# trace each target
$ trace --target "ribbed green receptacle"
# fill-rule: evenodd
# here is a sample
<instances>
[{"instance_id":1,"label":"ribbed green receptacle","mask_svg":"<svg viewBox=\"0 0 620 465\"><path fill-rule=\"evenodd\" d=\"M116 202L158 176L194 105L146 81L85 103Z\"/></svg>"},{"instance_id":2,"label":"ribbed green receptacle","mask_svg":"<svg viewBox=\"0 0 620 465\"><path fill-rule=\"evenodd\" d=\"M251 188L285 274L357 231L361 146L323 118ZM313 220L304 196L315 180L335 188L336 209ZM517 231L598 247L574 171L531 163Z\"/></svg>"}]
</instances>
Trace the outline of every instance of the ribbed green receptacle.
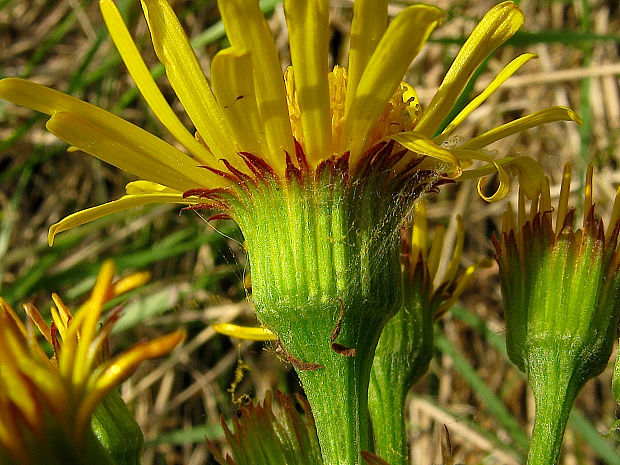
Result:
<instances>
[{"instance_id":1,"label":"ribbed green receptacle","mask_svg":"<svg viewBox=\"0 0 620 465\"><path fill-rule=\"evenodd\" d=\"M303 180L293 179L287 184L265 181L242 198L232 209L245 237L251 266L252 298L261 322L277 334L281 341L285 356L297 369L315 417L324 462L328 465L352 465L361 463L360 452L371 449L367 410L367 393L373 355L382 328L395 313L400 303L400 272L398 252L398 227L405 208L369 180L353 184L347 178L347 170L340 170L337 162L320 170L316 178Z\"/></svg>"}]
</instances>

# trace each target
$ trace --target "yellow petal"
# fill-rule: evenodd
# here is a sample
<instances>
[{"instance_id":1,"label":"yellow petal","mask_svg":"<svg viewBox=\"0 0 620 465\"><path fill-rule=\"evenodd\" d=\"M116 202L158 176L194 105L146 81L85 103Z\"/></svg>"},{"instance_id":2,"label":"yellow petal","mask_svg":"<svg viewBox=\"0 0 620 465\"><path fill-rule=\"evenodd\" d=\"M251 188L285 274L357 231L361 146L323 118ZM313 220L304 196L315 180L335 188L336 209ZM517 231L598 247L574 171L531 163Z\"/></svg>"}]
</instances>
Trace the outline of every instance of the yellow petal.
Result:
<instances>
[{"instance_id":1,"label":"yellow petal","mask_svg":"<svg viewBox=\"0 0 620 465\"><path fill-rule=\"evenodd\" d=\"M134 175L159 183L180 191L203 186L210 180L217 182L220 178L215 175L211 176L208 170L199 168L191 158L160 139L132 124L122 120L108 122L97 119L96 115L65 112L56 112L46 125L47 129L61 139L83 151Z\"/></svg>"},{"instance_id":2,"label":"yellow petal","mask_svg":"<svg viewBox=\"0 0 620 465\"><path fill-rule=\"evenodd\" d=\"M3 311L0 315L6 318L6 321L11 323L13 328L16 329L23 339L26 339L27 335L27 331L26 327L15 311L10 305L4 298L0 297L0 308Z\"/></svg>"},{"instance_id":3,"label":"yellow petal","mask_svg":"<svg viewBox=\"0 0 620 465\"><path fill-rule=\"evenodd\" d=\"M91 352L91 343L94 338L105 301L111 287L115 271L115 264L113 260L105 260L100 269L93 289L89 298L76 314L76 319L69 326L69 334L78 326L77 320L82 321L79 325L79 343L76 350L76 355L73 364L73 373L72 380L77 385L81 385L88 376L90 372L94 356Z\"/></svg>"},{"instance_id":4,"label":"yellow petal","mask_svg":"<svg viewBox=\"0 0 620 465\"><path fill-rule=\"evenodd\" d=\"M128 292L132 290L140 287L147 283L151 278L151 273L147 271L142 272L137 272L130 275L122 278L117 281L113 284L113 292L111 297L115 297Z\"/></svg>"},{"instance_id":5,"label":"yellow petal","mask_svg":"<svg viewBox=\"0 0 620 465\"><path fill-rule=\"evenodd\" d=\"M570 193L570 186L572 175L572 167L570 163L566 163L564 166L558 205L556 220L556 232L561 231L568 211L568 205Z\"/></svg>"},{"instance_id":6,"label":"yellow petal","mask_svg":"<svg viewBox=\"0 0 620 465\"><path fill-rule=\"evenodd\" d=\"M259 111L264 127L265 138L271 154L270 163L279 173L284 173L285 161L284 151L294 154L294 147L292 133L289 119L284 82L280 61L273 37L266 21L260 9L258 0L218 0L218 5L229 41L234 48L250 51L252 59L252 69L246 71L254 75L256 94Z\"/></svg>"},{"instance_id":7,"label":"yellow petal","mask_svg":"<svg viewBox=\"0 0 620 465\"><path fill-rule=\"evenodd\" d=\"M192 136L172 110L156 84L133 41L115 4L112 0L100 0L100 8L110 35L130 74L147 103L155 115L177 140L202 163L214 166L217 161L211 153Z\"/></svg>"},{"instance_id":8,"label":"yellow petal","mask_svg":"<svg viewBox=\"0 0 620 465\"><path fill-rule=\"evenodd\" d=\"M529 199L534 199L539 195L545 191L545 186L546 178L542 169L538 162L529 156L521 156L519 157L515 157L514 160L503 163L503 166L508 166L517 172L520 188Z\"/></svg>"},{"instance_id":9,"label":"yellow petal","mask_svg":"<svg viewBox=\"0 0 620 465\"><path fill-rule=\"evenodd\" d=\"M449 298L441 303L437 309L434 318L435 321L441 319L445 313L451 309L458 299L467 288L477 270L481 268L487 268L493 265L493 261L489 259L484 259L479 262L468 267L460 278L458 279L456 287L452 292Z\"/></svg>"},{"instance_id":10,"label":"yellow petal","mask_svg":"<svg viewBox=\"0 0 620 465\"><path fill-rule=\"evenodd\" d=\"M260 327L246 327L228 323L221 323L219 324L213 324L212 327L215 331L221 334L245 340L260 341L266 341L277 340L278 338L273 332L266 328Z\"/></svg>"},{"instance_id":11,"label":"yellow petal","mask_svg":"<svg viewBox=\"0 0 620 465\"><path fill-rule=\"evenodd\" d=\"M150 341L139 343L113 359L97 368L91 377L87 388L88 394L80 405L78 410L76 423L78 428L86 425L98 402L112 389L130 376L143 361L164 356L170 352L184 340L186 334L182 329Z\"/></svg>"},{"instance_id":12,"label":"yellow petal","mask_svg":"<svg viewBox=\"0 0 620 465\"><path fill-rule=\"evenodd\" d=\"M238 163L234 138L213 95L195 54L183 29L172 9L166 0L142 0L142 5L157 56L164 66L169 81L187 113L204 141L217 158L226 158L233 164Z\"/></svg>"},{"instance_id":13,"label":"yellow petal","mask_svg":"<svg viewBox=\"0 0 620 465\"><path fill-rule=\"evenodd\" d=\"M484 153L467 150L454 150L458 157L464 159L466 158L483 161L489 164L487 167L476 170L465 170L461 175L461 179L480 178L477 185L478 194L487 202L494 202L503 199L508 193L510 185L510 178L508 174L502 166L503 164L508 163L508 159L515 160L511 157L507 157L499 161ZM487 180L486 177L482 177L482 169L492 172L497 172L499 180L497 189L491 196L486 196L483 192Z\"/></svg>"},{"instance_id":14,"label":"yellow petal","mask_svg":"<svg viewBox=\"0 0 620 465\"><path fill-rule=\"evenodd\" d=\"M329 0L284 0L288 31L291 57L304 137L302 142L309 161L315 166L332 155L331 144L331 127L328 74L329 33Z\"/></svg>"},{"instance_id":15,"label":"yellow petal","mask_svg":"<svg viewBox=\"0 0 620 465\"><path fill-rule=\"evenodd\" d=\"M535 54L527 53L516 58L507 65L480 94L473 99L448 125L442 132L440 137L435 138L436 143L442 141L478 107L491 95L513 74L528 61L536 56Z\"/></svg>"},{"instance_id":16,"label":"yellow petal","mask_svg":"<svg viewBox=\"0 0 620 465\"><path fill-rule=\"evenodd\" d=\"M70 310L62 300L56 293L52 293L52 299L56 307L52 313L56 313L56 317L54 317L54 321L63 339L66 337L63 331L67 329L68 322L72 319L72 315Z\"/></svg>"},{"instance_id":17,"label":"yellow petal","mask_svg":"<svg viewBox=\"0 0 620 465\"><path fill-rule=\"evenodd\" d=\"M587 220L590 211L593 205L593 166L591 162L587 165L586 178L584 193L583 225L585 231L586 228Z\"/></svg>"},{"instance_id":18,"label":"yellow petal","mask_svg":"<svg viewBox=\"0 0 620 465\"><path fill-rule=\"evenodd\" d=\"M149 194L160 194L164 193L171 194L182 194L182 192L154 182L142 180L136 180L128 183L125 188L126 194L130 195Z\"/></svg>"},{"instance_id":19,"label":"yellow petal","mask_svg":"<svg viewBox=\"0 0 620 465\"><path fill-rule=\"evenodd\" d=\"M513 2L505 2L496 6L489 11L475 28L457 55L438 90L428 106L415 129L427 135L432 136L451 110L474 72L489 54L513 35L519 28L523 22L523 14Z\"/></svg>"},{"instance_id":20,"label":"yellow petal","mask_svg":"<svg viewBox=\"0 0 620 465\"><path fill-rule=\"evenodd\" d=\"M95 382L95 389L98 389L115 386L131 375L140 363L146 360L161 357L169 353L185 339L186 334L184 330L178 330L173 332L149 341L138 343L106 364L101 374Z\"/></svg>"},{"instance_id":21,"label":"yellow petal","mask_svg":"<svg viewBox=\"0 0 620 465\"><path fill-rule=\"evenodd\" d=\"M253 74L249 71L252 69L251 56L248 52L232 48L228 48L217 53L212 62L211 69L211 77L213 89L221 109L237 140L239 150L249 152L259 156L270 156L262 134L262 125L257 108Z\"/></svg>"},{"instance_id":22,"label":"yellow petal","mask_svg":"<svg viewBox=\"0 0 620 465\"><path fill-rule=\"evenodd\" d=\"M18 78L9 78L0 81L0 97L19 105L53 116L54 122L48 122L48 126L56 127L68 136L65 140L74 146L73 139L80 141L80 149L90 153L96 149L97 142L103 142L103 146L109 145L112 152L95 155L113 164L138 176L143 172L151 175L151 180L182 191L209 183L209 187L214 187L222 181L218 175L209 175L207 170L198 168L191 158L148 132L100 108L39 84ZM91 126L96 128L91 135L83 132L89 131Z\"/></svg>"},{"instance_id":23,"label":"yellow petal","mask_svg":"<svg viewBox=\"0 0 620 465\"><path fill-rule=\"evenodd\" d=\"M414 204L414 212L412 225L410 259L411 257L411 265L416 265L419 253L425 261L427 256L428 237L427 216L425 204L423 198Z\"/></svg>"},{"instance_id":24,"label":"yellow petal","mask_svg":"<svg viewBox=\"0 0 620 465\"><path fill-rule=\"evenodd\" d=\"M581 117L571 109L566 107L559 106L557 107L551 107L515 120L488 131L466 142L458 147L461 149L474 150L478 150L492 143L509 136L527 129L549 123L559 121L573 121L582 124Z\"/></svg>"},{"instance_id":25,"label":"yellow petal","mask_svg":"<svg viewBox=\"0 0 620 465\"><path fill-rule=\"evenodd\" d=\"M446 230L445 225L438 225L433 231L433 238L431 242L430 248L427 261L428 270L432 281L434 281L439 265L441 257L443 251L444 241Z\"/></svg>"},{"instance_id":26,"label":"yellow petal","mask_svg":"<svg viewBox=\"0 0 620 465\"><path fill-rule=\"evenodd\" d=\"M418 154L427 156L440 161L449 163L455 166L459 167L459 161L455 155L448 150L438 146L429 138L422 134L415 131L409 131L388 136L392 139L411 151Z\"/></svg>"},{"instance_id":27,"label":"yellow petal","mask_svg":"<svg viewBox=\"0 0 620 465\"><path fill-rule=\"evenodd\" d=\"M48 233L48 241L50 246L53 245L54 237L59 233L65 231L94 220L123 210L155 203L170 203L189 204L196 203L196 200L187 199L183 199L182 194L150 194L128 195L124 196L117 200L83 210L72 214L51 226Z\"/></svg>"},{"instance_id":28,"label":"yellow petal","mask_svg":"<svg viewBox=\"0 0 620 465\"><path fill-rule=\"evenodd\" d=\"M426 41L429 35L445 16L439 8L423 5L415 5L405 9L393 20L377 47L364 71L350 107L346 110L343 125L340 152L350 151L352 166L357 161L366 147L368 133L400 84L411 62Z\"/></svg>"},{"instance_id":29,"label":"yellow petal","mask_svg":"<svg viewBox=\"0 0 620 465\"><path fill-rule=\"evenodd\" d=\"M348 59L348 74L347 91L345 103L345 108L349 108L354 98L361 77L372 55L386 30L388 15L388 0L356 0L353 4L353 18L351 26L349 58Z\"/></svg>"},{"instance_id":30,"label":"yellow petal","mask_svg":"<svg viewBox=\"0 0 620 465\"><path fill-rule=\"evenodd\" d=\"M608 234L612 233L616 225L616 223L620 221L620 185L617 189L616 195L615 197L609 224L608 227ZM620 255L620 253L616 252L616 255Z\"/></svg>"},{"instance_id":31,"label":"yellow petal","mask_svg":"<svg viewBox=\"0 0 620 465\"><path fill-rule=\"evenodd\" d=\"M24 310L30 319L31 322L35 324L39 331L50 344L52 343L51 333L50 328L38 310L31 301L28 303L23 305Z\"/></svg>"}]
</instances>

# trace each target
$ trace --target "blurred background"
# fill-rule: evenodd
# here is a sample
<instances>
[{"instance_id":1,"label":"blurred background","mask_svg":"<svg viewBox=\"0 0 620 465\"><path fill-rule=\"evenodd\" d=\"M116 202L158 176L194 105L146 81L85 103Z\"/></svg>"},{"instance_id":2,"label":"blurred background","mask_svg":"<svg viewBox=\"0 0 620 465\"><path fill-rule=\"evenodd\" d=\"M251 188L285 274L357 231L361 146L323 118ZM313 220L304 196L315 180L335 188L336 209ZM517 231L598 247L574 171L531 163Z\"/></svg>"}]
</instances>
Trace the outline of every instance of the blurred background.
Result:
<instances>
[{"instance_id":1,"label":"blurred background","mask_svg":"<svg viewBox=\"0 0 620 465\"><path fill-rule=\"evenodd\" d=\"M81 152L67 153L67 145L45 131L45 116L1 101L0 106L0 294L16 306L31 299L48 313L51 292L57 292L76 307L94 282L96 271L105 258L115 258L120 275L136 269L152 271L153 281L112 305L125 305L112 341L113 351L181 326L190 334L184 346L167 359L145 364L122 387L122 394L135 411L146 438L145 464L212 464L204 438L221 441L220 415L230 418L243 400L262 399L266 390L300 391L299 383L289 364L281 360L269 344L242 342L215 334L209 325L217 321L256 325L248 295L249 269L238 228L231 221L207 221L209 213L179 212L179 207L157 206L120 213L59 235L53 248L47 246L47 228L68 214L121 196L131 177ZM620 139L620 9L617 1L522 0L518 2L527 17L521 31L480 67L465 94L473 98L512 59L526 50L540 57L529 62L465 122L459 132L464 138L551 105L567 105L580 112L584 125L557 123L523 132L493 146L499 156L510 152L534 156L543 166L557 198L562 165L570 160L574 164L573 205L581 204L583 175L588 161L595 165L595 197L601 216L607 219L620 178L618 167ZM522 464L534 411L533 400L521 375L506 358L496 265L480 272L457 306L439 323L435 357L429 373L414 389L408 401L409 425L413 444L412 463ZM101 106L170 141L138 93L104 27L96 0L0 0L0 77L19 76L41 83ZM605 435L616 418L617 408L611 392L611 369L615 354L607 371L586 386L577 401L565 441L563 464L620 464L619 433ZM476 194L475 183L464 182L427 197L430 222L447 225L446 246L454 244L457 213L466 221L466 246L463 267L493 254L490 239L507 201L487 205ZM423 104L429 101L463 41L494 1L446 0L433 2L447 11L447 18L412 64L407 81L415 87ZM212 55L228 45L214 0L172 1L207 75ZM165 95L181 117L185 118L156 58L138 0L116 0L128 26ZM332 64L346 64L352 0L331 0ZM281 1L265 0L260 3L269 19L285 67L288 59L287 33ZM229 392L240 359L249 367L233 393ZM394 15L408 3L403 1L389 6Z\"/></svg>"}]
</instances>

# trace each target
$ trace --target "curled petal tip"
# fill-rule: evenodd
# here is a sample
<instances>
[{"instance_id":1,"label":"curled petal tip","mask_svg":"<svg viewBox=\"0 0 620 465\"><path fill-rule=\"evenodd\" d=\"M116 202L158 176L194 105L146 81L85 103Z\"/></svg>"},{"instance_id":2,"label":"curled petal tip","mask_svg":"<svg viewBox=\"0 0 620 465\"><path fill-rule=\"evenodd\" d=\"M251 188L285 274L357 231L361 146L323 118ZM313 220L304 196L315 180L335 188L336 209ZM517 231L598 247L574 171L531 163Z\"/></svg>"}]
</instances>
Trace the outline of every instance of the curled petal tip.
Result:
<instances>
[{"instance_id":1,"label":"curled petal tip","mask_svg":"<svg viewBox=\"0 0 620 465\"><path fill-rule=\"evenodd\" d=\"M51 226L48 231L48 244L51 248L53 246L54 240L56 234L57 224L55 224Z\"/></svg>"},{"instance_id":2,"label":"curled petal tip","mask_svg":"<svg viewBox=\"0 0 620 465\"><path fill-rule=\"evenodd\" d=\"M580 125L583 125L583 121L579 114L573 110L569 108L568 111L569 115L573 121Z\"/></svg>"}]
</instances>

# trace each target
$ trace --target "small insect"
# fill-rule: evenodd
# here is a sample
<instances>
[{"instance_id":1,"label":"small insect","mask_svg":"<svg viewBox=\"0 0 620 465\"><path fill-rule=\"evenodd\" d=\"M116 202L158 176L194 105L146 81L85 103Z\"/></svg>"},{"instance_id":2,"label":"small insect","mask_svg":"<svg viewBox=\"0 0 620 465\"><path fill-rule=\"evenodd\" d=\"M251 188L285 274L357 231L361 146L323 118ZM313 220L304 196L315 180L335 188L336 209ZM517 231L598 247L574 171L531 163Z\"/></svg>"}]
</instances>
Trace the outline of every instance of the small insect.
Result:
<instances>
[{"instance_id":1,"label":"small insect","mask_svg":"<svg viewBox=\"0 0 620 465\"><path fill-rule=\"evenodd\" d=\"M242 360L240 352L237 361L237 365L235 369L234 378L231 384L228 389L228 391L231 395L231 400L233 404L238 405L245 405L249 404L251 400L249 394L243 394L237 397L236 392L237 388L244 378L245 372L250 370L250 366ZM240 351L240 345L239 348Z\"/></svg>"},{"instance_id":2,"label":"small insect","mask_svg":"<svg viewBox=\"0 0 620 465\"><path fill-rule=\"evenodd\" d=\"M227 109L231 107L233 105L238 101L244 98L244 96L242 95L238 95L235 100L229 105L227 106L222 107L226 109Z\"/></svg>"}]
</instances>

